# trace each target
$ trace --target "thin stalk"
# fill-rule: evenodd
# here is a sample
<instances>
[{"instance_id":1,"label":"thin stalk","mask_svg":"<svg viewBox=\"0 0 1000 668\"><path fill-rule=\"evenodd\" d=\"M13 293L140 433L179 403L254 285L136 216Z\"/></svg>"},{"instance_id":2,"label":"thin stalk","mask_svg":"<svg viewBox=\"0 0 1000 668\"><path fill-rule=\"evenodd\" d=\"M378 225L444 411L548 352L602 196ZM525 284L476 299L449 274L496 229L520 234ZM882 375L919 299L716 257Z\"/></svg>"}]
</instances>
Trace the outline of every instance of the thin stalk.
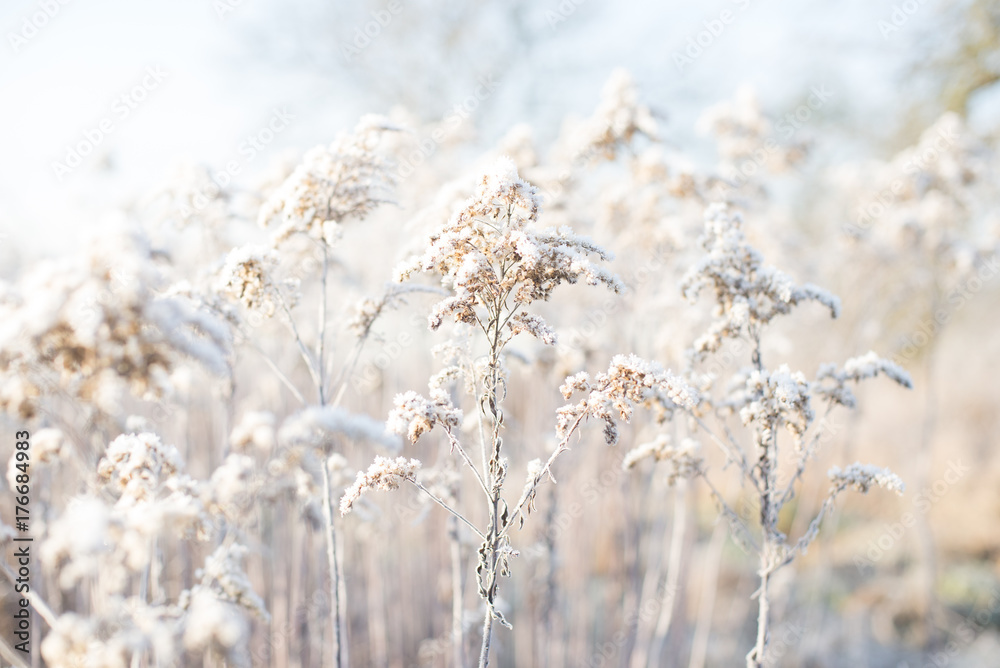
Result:
<instances>
[{"instance_id":1,"label":"thin stalk","mask_svg":"<svg viewBox=\"0 0 1000 668\"><path fill-rule=\"evenodd\" d=\"M703 565L701 594L698 610L698 616L693 639L690 659L688 668L704 668L706 660L712 620L716 597L718 578L718 572L726 536L725 525L721 522L716 525L710 542L707 548L707 555Z\"/></svg>"},{"instance_id":2,"label":"thin stalk","mask_svg":"<svg viewBox=\"0 0 1000 668\"><path fill-rule=\"evenodd\" d=\"M488 664L488 660L492 633L493 619L491 611L487 607L483 628L483 642L481 648L478 664L480 668L485 668Z\"/></svg>"},{"instance_id":3,"label":"thin stalk","mask_svg":"<svg viewBox=\"0 0 1000 668\"><path fill-rule=\"evenodd\" d=\"M320 406L326 406L325 372L325 345L327 322L327 300L328 266L328 251L325 244L321 244L323 256L321 275L321 290L318 319L319 318L317 350L317 382Z\"/></svg>"},{"instance_id":4,"label":"thin stalk","mask_svg":"<svg viewBox=\"0 0 1000 668\"><path fill-rule=\"evenodd\" d=\"M650 651L650 656L654 662L658 662L663 650L672 621L680 574L682 567L683 548L687 517L686 504L687 485L685 480L679 480L675 492L675 497L673 527L669 551L666 588L663 597L660 613Z\"/></svg>"},{"instance_id":5,"label":"thin stalk","mask_svg":"<svg viewBox=\"0 0 1000 668\"><path fill-rule=\"evenodd\" d=\"M488 668L494 612L493 607L494 591L496 587L498 552L500 542L504 527L500 527L500 489L503 482L500 475L502 440L500 435L503 419L499 390L501 382L500 377L501 327L500 321L503 300L498 298L491 311L487 329L491 329L489 363L485 401L493 421L491 448L491 455L488 464L487 477L490 496L490 519L485 544L487 560L485 578L487 601L483 630L483 635L478 668Z\"/></svg>"},{"instance_id":6,"label":"thin stalk","mask_svg":"<svg viewBox=\"0 0 1000 668\"><path fill-rule=\"evenodd\" d=\"M274 361L255 343L254 344L248 337L247 341L251 343L251 347L259 353L264 361L282 383L298 401L304 405L307 403L302 394L280 369Z\"/></svg>"},{"instance_id":7,"label":"thin stalk","mask_svg":"<svg viewBox=\"0 0 1000 668\"><path fill-rule=\"evenodd\" d=\"M301 356L307 367L308 373L318 387L320 383L320 378L316 371L315 364L309 353L309 352L302 339L290 310L286 302L278 291L278 302L286 316L291 331L296 342L297 348Z\"/></svg>"},{"instance_id":8,"label":"thin stalk","mask_svg":"<svg viewBox=\"0 0 1000 668\"><path fill-rule=\"evenodd\" d=\"M758 604L758 632L755 646L747 655L747 668L762 668L764 664L764 656L768 641L769 619L769 593L768 588L770 575L767 570L766 557L763 553L761 559L762 566L760 587L757 592Z\"/></svg>"},{"instance_id":9,"label":"thin stalk","mask_svg":"<svg viewBox=\"0 0 1000 668\"><path fill-rule=\"evenodd\" d=\"M457 450L465 463L470 467L485 494L490 498L490 492L485 481L479 471L473 463L467 452L455 436L450 428L446 428L445 430L451 446L453 450Z\"/></svg>"},{"instance_id":10,"label":"thin stalk","mask_svg":"<svg viewBox=\"0 0 1000 668\"><path fill-rule=\"evenodd\" d=\"M463 620L463 588L461 546L458 519L452 516L449 520L449 534L451 565L452 591L452 623L451 636L454 668L465 668Z\"/></svg>"},{"instance_id":11,"label":"thin stalk","mask_svg":"<svg viewBox=\"0 0 1000 668\"><path fill-rule=\"evenodd\" d=\"M485 540L486 536L470 521L429 490L423 485L414 479L410 478L405 479L415 486L427 495L439 505L447 511L455 518L462 521L480 537Z\"/></svg>"},{"instance_id":12,"label":"thin stalk","mask_svg":"<svg viewBox=\"0 0 1000 668\"><path fill-rule=\"evenodd\" d=\"M782 542L781 538L777 535L776 476L777 434L774 424L768 423L764 429L756 435L759 452L757 468L761 485L760 500L760 518L762 529L762 549L760 553L760 586L756 593L758 600L758 632L755 646L747 655L747 668L762 668L769 635L769 593L768 588L770 575L775 569L777 551ZM759 362L759 351L756 360Z\"/></svg>"},{"instance_id":13,"label":"thin stalk","mask_svg":"<svg viewBox=\"0 0 1000 668\"><path fill-rule=\"evenodd\" d=\"M324 498L323 509L326 539L328 568L330 580L331 610L333 617L333 645L332 652L334 659L333 663L336 668L341 668L341 625L340 621L339 568L335 530L333 522L332 491L329 470L325 460L321 464Z\"/></svg>"},{"instance_id":14,"label":"thin stalk","mask_svg":"<svg viewBox=\"0 0 1000 668\"><path fill-rule=\"evenodd\" d=\"M932 530L926 513L917 513L917 532L920 555L923 565L922 602L924 606L922 625L924 652L928 655L935 649L936 634L932 619L936 603L935 587L936 583L937 553ZM925 401L924 416L916 461L917 489L924 489L930 482L933 454L933 441L937 420L937 405L934 389L933 375L937 340L932 338L928 344L924 362ZM938 301L935 297L932 303L932 310L936 307Z\"/></svg>"}]
</instances>

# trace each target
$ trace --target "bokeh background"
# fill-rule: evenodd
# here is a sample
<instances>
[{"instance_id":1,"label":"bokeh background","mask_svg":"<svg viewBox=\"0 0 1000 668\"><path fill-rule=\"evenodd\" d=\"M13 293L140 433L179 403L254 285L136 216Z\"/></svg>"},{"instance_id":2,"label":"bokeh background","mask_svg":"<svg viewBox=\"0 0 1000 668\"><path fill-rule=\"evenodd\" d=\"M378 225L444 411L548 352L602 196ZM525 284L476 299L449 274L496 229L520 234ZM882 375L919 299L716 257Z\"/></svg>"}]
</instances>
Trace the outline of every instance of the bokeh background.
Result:
<instances>
[{"instance_id":1,"label":"bokeh background","mask_svg":"<svg viewBox=\"0 0 1000 668\"><path fill-rule=\"evenodd\" d=\"M876 382L859 391L859 409L836 416L831 437L786 524L791 534L801 533L823 498L825 468L861 460L891 467L910 485L904 495L848 498L825 525L818 543L778 581L772 666L993 666L1000 651L1000 419L997 257L1000 219L995 152L1000 118L1000 3L729 0L708 2L416 0L339 2L220 0L139 3L123 0L5 1L0 12L0 277L14 285L46 257L65 263L127 226L141 228L170 259L169 278L197 282L236 245L263 238L252 212L312 146L327 143L372 111L412 129L390 148L402 165L432 130L461 114L457 129L400 179L396 202L347 232L338 251L334 319L345 324L358 300L379 294L398 260L415 249L491 154L510 153L528 180L568 188L553 197L552 223L568 222L613 250L630 291L615 306L581 291L545 307L563 342L554 350L524 345L522 363L511 363L509 440L515 469L544 451L565 374L600 369L615 352L636 352L676 368L711 307L681 301L676 282L695 259L704 198L660 190L643 169L667 165L671 174L734 174L759 141L776 136L788 165L762 168L729 201L746 212L748 236L771 263L840 294L845 314L834 322L807 308L778 325L767 353L805 371L873 349L905 366L916 382L911 392ZM653 467L621 473L621 455L656 429L640 420L613 451L589 435L558 469L559 484L540 493L539 527L526 526L507 592L515 631L498 630L495 666L739 666L754 634L754 564L731 540L699 483L668 487ZM367 512L343 520L341 533L351 666L452 666L448 640L453 591L446 518L408 491L373 497ZM240 525L251 534L246 570L272 617L252 622L252 665L329 666L322 539L308 505L293 497L270 497ZM208 480L232 448L232 432L248 413L266 410L279 425L297 406L259 357L239 354L231 383L191 370L168 401L121 400L110 423L60 426L91 466L134 414L178 447L192 476ZM424 329L428 300L416 296L381 320L356 364L344 405L383 421L396 392L422 389L438 364L429 351L445 339ZM606 81L623 67L658 124L657 156L644 162L644 143L595 168L563 159L575 126L596 113ZM36 530L48 530L71 497L88 489L87 474L55 470L35 488L51 515ZM164 596L175 598L194 581L204 548L177 546L164 552ZM270 321L250 329L294 384L309 381L283 328ZM62 589L57 570L39 568L40 588L58 612L84 615L100 590ZM240 171L190 219L182 205L232 161ZM478 625L472 539L463 542L470 649ZM669 589L675 616L664 633L637 610ZM712 129L703 113L729 100L729 115L762 133ZM898 176L917 184L867 218L860 213ZM349 470L365 469L374 451L365 444L344 444ZM404 454L445 462L448 447L421 443ZM188 652L178 665L223 665L211 652ZM264 439L255 455L262 470L281 447ZM353 338L334 334L336 354L352 360ZM934 150L935 140L955 122L962 138ZM36 426L57 425L60 396ZM780 120L809 110L786 136ZM735 507L745 502L734 479L726 491ZM896 529L907 511L920 518L912 528ZM571 164L573 186L553 174ZM316 299L303 270L304 302ZM725 139L751 142L744 155ZM933 156L911 172L913 156Z\"/></svg>"}]
</instances>

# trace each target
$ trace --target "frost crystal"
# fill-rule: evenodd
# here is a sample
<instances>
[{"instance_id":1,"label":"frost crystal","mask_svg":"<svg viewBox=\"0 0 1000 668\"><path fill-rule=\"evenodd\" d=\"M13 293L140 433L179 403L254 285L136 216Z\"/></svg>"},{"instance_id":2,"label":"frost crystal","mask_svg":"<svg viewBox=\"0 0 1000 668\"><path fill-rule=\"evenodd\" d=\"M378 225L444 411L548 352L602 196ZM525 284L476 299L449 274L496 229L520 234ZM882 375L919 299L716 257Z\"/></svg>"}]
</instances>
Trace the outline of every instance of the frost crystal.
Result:
<instances>
[{"instance_id":1,"label":"frost crystal","mask_svg":"<svg viewBox=\"0 0 1000 668\"><path fill-rule=\"evenodd\" d=\"M429 400L412 391L396 395L393 408L387 420L387 428L394 433L407 436L411 442L415 442L423 434L432 430L434 426L440 425L447 429L457 428L461 424L462 412L453 405L447 393L442 389L431 388L431 400Z\"/></svg>"},{"instance_id":2,"label":"frost crystal","mask_svg":"<svg viewBox=\"0 0 1000 668\"><path fill-rule=\"evenodd\" d=\"M700 453L700 443L687 437L677 446L671 445L671 440L666 434L660 434L654 441L640 445L627 453L622 463L622 469L627 470L632 468L643 459L650 458L658 462L665 462L668 467L667 475L668 479L668 484L673 485L679 479L691 478L699 475L702 469L703 459Z\"/></svg>"},{"instance_id":3,"label":"frost crystal","mask_svg":"<svg viewBox=\"0 0 1000 668\"><path fill-rule=\"evenodd\" d=\"M547 299L558 285L582 280L591 285L604 284L618 293L623 287L617 278L591 261L590 255L608 261L610 254L587 238L576 235L568 228L536 230L540 201L536 189L518 176L514 163L508 158L501 158L481 179L474 195L450 220L443 230L433 235L424 253L397 267L397 280L403 281L415 272L439 273L444 287L454 290L454 295L436 305L429 320L432 329L439 327L447 316L471 325L478 321L477 306L491 306L510 298L517 307ZM507 324L510 330L538 332L544 336L547 328L538 317Z\"/></svg>"},{"instance_id":4,"label":"frost crystal","mask_svg":"<svg viewBox=\"0 0 1000 668\"><path fill-rule=\"evenodd\" d=\"M241 303L248 309L270 317L274 314L280 296L271 276L278 263L277 254L272 250L263 247L249 246L234 249L227 255L224 266L220 271L218 285L219 292L233 300Z\"/></svg>"},{"instance_id":5,"label":"frost crystal","mask_svg":"<svg viewBox=\"0 0 1000 668\"><path fill-rule=\"evenodd\" d=\"M392 201L390 195L395 182L390 162L375 151L383 132L400 129L381 117L365 116L350 135L341 135L328 146L319 146L306 153L302 162L284 182L260 211L259 222L265 226L276 220L280 225L272 241L276 246L295 234L303 234L328 245L336 244L342 223L350 219L362 220L378 206Z\"/></svg>"},{"instance_id":6,"label":"frost crystal","mask_svg":"<svg viewBox=\"0 0 1000 668\"><path fill-rule=\"evenodd\" d=\"M351 510L353 505L367 490L389 491L398 489L400 483L407 479L413 480L416 473L421 467L421 462L415 459L408 460L403 457L393 459L377 456L372 464L366 472L358 472L355 483L346 491L341 500L340 505L341 515L345 515Z\"/></svg>"},{"instance_id":7,"label":"frost crystal","mask_svg":"<svg viewBox=\"0 0 1000 668\"><path fill-rule=\"evenodd\" d=\"M557 435L561 438L567 434L579 420L594 417L605 421L605 438L610 446L618 441L616 419L630 421L634 404L654 408L662 420L679 407L693 410L697 400L697 394L678 377L664 370L656 364L631 355L620 355L613 358L607 372L597 374L592 380L586 372L568 377L560 389L566 400L576 393L586 393L586 397L577 403L566 405L558 411Z\"/></svg>"},{"instance_id":8,"label":"frost crystal","mask_svg":"<svg viewBox=\"0 0 1000 668\"><path fill-rule=\"evenodd\" d=\"M868 464L857 462L842 470L838 467L834 467L828 472L828 476L837 488L843 489L849 487L866 494L873 487L880 487L902 496L905 487L904 482L887 468L881 468Z\"/></svg>"},{"instance_id":9,"label":"frost crystal","mask_svg":"<svg viewBox=\"0 0 1000 668\"><path fill-rule=\"evenodd\" d=\"M793 307L805 301L816 301L827 307L834 318L839 315L840 303L838 298L813 285L798 286L785 274L772 267L764 266L760 253L748 244L741 228L742 220L740 214L730 214L725 204L713 204L706 210L704 233L701 242L709 254L687 272L682 282L683 295L692 303L703 288L710 287L714 292L719 317L710 327L707 333L695 342L693 353L698 357L718 350L725 338L737 338L743 330L758 328L780 315L789 313Z\"/></svg>"}]
</instances>

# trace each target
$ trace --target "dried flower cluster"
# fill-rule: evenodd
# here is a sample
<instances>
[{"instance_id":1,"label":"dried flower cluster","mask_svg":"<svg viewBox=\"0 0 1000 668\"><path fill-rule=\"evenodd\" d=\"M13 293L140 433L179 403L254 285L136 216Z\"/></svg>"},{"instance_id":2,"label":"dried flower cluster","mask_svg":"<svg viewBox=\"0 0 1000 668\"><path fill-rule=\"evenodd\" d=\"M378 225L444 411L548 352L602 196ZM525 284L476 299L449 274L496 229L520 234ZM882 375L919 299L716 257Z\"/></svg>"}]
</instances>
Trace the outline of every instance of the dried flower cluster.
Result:
<instances>
[{"instance_id":1,"label":"dried flower cluster","mask_svg":"<svg viewBox=\"0 0 1000 668\"><path fill-rule=\"evenodd\" d=\"M142 237L127 234L101 246L86 264L40 264L17 284L0 290L0 406L10 413L26 417L36 414L39 397L61 391L115 415L120 410L118 399L123 385L139 396L166 394L171 390L170 373L186 357L193 358L218 374L228 373L229 330L214 317L181 297L157 295L163 281L154 265L154 254Z\"/></svg>"},{"instance_id":2,"label":"dried flower cluster","mask_svg":"<svg viewBox=\"0 0 1000 668\"><path fill-rule=\"evenodd\" d=\"M668 485L674 485L677 480L695 477L701 473L704 462L701 452L700 443L690 438L686 438L678 445L671 445L672 441L668 435L661 434L653 441L640 445L627 453L622 463L622 468L627 471L644 459L651 459L657 462L664 462L669 467L665 473Z\"/></svg>"},{"instance_id":3,"label":"dried flower cluster","mask_svg":"<svg viewBox=\"0 0 1000 668\"><path fill-rule=\"evenodd\" d=\"M888 469L857 462L842 470L838 467L834 467L829 471L828 475L836 488L843 489L850 487L861 493L867 493L871 488L876 487L892 491L899 495L903 493L905 486L902 480Z\"/></svg>"},{"instance_id":4,"label":"dried flower cluster","mask_svg":"<svg viewBox=\"0 0 1000 668\"><path fill-rule=\"evenodd\" d=\"M395 181L390 162L376 151L382 133L399 129L385 118L371 115L363 118L351 134L338 136L329 146L318 146L307 153L299 165L260 210L259 220L262 225L279 224L271 242L276 246L297 233L328 245L334 245L339 237L341 224L351 219L362 220L381 204L391 202L390 194Z\"/></svg>"},{"instance_id":5,"label":"dried flower cluster","mask_svg":"<svg viewBox=\"0 0 1000 668\"><path fill-rule=\"evenodd\" d=\"M417 271L439 273L445 287L454 291L453 296L437 304L429 319L432 330L438 328L446 317L453 317L456 321L485 327L490 318L477 313L477 308L499 311L512 301L512 319L520 308L538 300L547 300L557 285L582 281L592 285L603 284L618 292L622 285L613 275L588 259L592 255L606 261L611 255L586 238L576 235L568 228L536 230L541 201L536 189L518 176L514 162L503 157L481 178L474 195L451 219L442 231L433 235L425 252L396 269L397 280L403 281ZM512 335L518 331L527 331L543 339L554 340L549 329L539 317L505 323Z\"/></svg>"},{"instance_id":6,"label":"dried flower cluster","mask_svg":"<svg viewBox=\"0 0 1000 668\"><path fill-rule=\"evenodd\" d=\"M443 389L432 389L430 400L411 391L397 395L394 400L394 407L387 420L387 428L394 433L405 435L412 442L416 442L421 435L430 431L439 424L446 429L456 428L461 424L462 412L453 405L450 398Z\"/></svg>"},{"instance_id":7,"label":"dried flower cluster","mask_svg":"<svg viewBox=\"0 0 1000 668\"><path fill-rule=\"evenodd\" d=\"M627 70L617 69L612 73L602 92L601 100L594 114L580 129L578 156L594 159L613 160L624 147L630 145L635 135L643 135L651 139L658 138L658 126L650 109L639 102L638 94L633 78Z\"/></svg>"},{"instance_id":8,"label":"dried flower cluster","mask_svg":"<svg viewBox=\"0 0 1000 668\"><path fill-rule=\"evenodd\" d=\"M882 374L909 390L913 385L910 375L895 363L880 357L873 351L869 351L867 354L847 360L841 370L833 364L825 364L820 367L813 390L815 395L827 397L832 401L849 408L855 407L856 399L852 391L846 384L849 381L859 382Z\"/></svg>"},{"instance_id":9,"label":"dried flower cluster","mask_svg":"<svg viewBox=\"0 0 1000 668\"><path fill-rule=\"evenodd\" d=\"M415 473L421 468L421 463L415 459L406 460L403 456L393 459L377 456L366 472L358 472L356 480L343 496L340 503L340 511L342 515L348 513L356 501L368 490L390 491L397 489L403 480L413 480Z\"/></svg>"},{"instance_id":10,"label":"dried flower cluster","mask_svg":"<svg viewBox=\"0 0 1000 668\"><path fill-rule=\"evenodd\" d=\"M652 409L660 420L666 419L678 408L693 409L696 403L696 392L677 376L665 371L657 365L632 355L620 355L613 358L607 372L600 373L592 378L585 372L567 378L560 390L567 400L578 392L586 396L575 404L570 404L559 409L557 435L562 438L584 419L592 417L605 421L605 440L610 446L618 442L617 420L630 421L634 404Z\"/></svg>"},{"instance_id":11,"label":"dried flower cluster","mask_svg":"<svg viewBox=\"0 0 1000 668\"><path fill-rule=\"evenodd\" d=\"M278 288L272 279L273 273L278 263L278 255L272 250L264 247L248 246L235 249L228 254L224 265L220 272L218 291L223 295L241 304L248 309L270 317L274 314L281 296L277 292Z\"/></svg>"},{"instance_id":12,"label":"dried flower cluster","mask_svg":"<svg viewBox=\"0 0 1000 668\"><path fill-rule=\"evenodd\" d=\"M746 332L752 339L759 336L759 330L777 316L789 313L792 307L806 301L815 301L827 307L834 318L839 314L840 304L839 299L812 284L797 286L790 277L775 268L764 265L760 253L748 244L742 229L742 216L737 213L731 213L725 205L711 205L706 211L704 233L701 242L708 254L687 272L682 283L683 295L693 302L703 288L712 289L716 303L716 319L705 334L694 342L693 353L699 357L718 350L726 338L737 338Z\"/></svg>"}]
</instances>

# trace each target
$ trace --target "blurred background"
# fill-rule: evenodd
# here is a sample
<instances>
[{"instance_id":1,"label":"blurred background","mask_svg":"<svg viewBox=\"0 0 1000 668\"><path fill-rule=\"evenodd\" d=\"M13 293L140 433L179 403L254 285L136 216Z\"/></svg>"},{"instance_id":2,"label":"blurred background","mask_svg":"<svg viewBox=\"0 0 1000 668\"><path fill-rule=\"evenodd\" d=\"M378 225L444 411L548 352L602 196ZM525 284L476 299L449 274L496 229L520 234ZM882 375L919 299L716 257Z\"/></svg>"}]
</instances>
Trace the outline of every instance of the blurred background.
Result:
<instances>
[{"instance_id":1,"label":"blurred background","mask_svg":"<svg viewBox=\"0 0 1000 668\"><path fill-rule=\"evenodd\" d=\"M465 98L474 82L487 75L500 83L496 91L474 111L475 133L487 145L517 122L530 122L542 140L553 138L566 114L588 114L604 81L616 66L631 70L650 106L669 119L668 140L687 149L700 145L689 129L705 107L729 96L742 84L754 85L765 111L793 110L814 86L827 86L833 95L816 130L828 137L821 150L878 156L902 147L945 108L964 110L977 127L993 130L997 119L995 7L990 3L928 1L894 19L896 4L847 0L834 8L820 2L733 0L705 4L625 2L404 2L373 38L363 31L383 5L366 2L267 2L263 0L205 0L142 4L109 0L59 2L46 11L38 1L9 0L0 10L6 46L0 54L2 144L0 225L19 240L40 250L73 240L96 223L111 204L129 200L185 162L225 163L278 107L293 113L296 121L272 141L246 171L258 173L285 150L300 151L351 125L360 114L403 107L423 121L439 119ZM115 128L71 174L60 178L53 165L106 116ZM160 67L166 78L124 118L112 111L115 101L141 83L147 67ZM734 19L689 65L676 62L698 32L727 9Z\"/></svg>"},{"instance_id":2,"label":"blurred background","mask_svg":"<svg viewBox=\"0 0 1000 668\"><path fill-rule=\"evenodd\" d=\"M128 221L139 223L172 259L171 279L192 281L236 244L259 238L251 212L313 146L328 143L369 111L386 115L415 133L391 148L402 165L433 128L457 126L401 179L397 204L344 234L335 316L347 321L355 301L379 293L396 261L413 249L471 183L483 155L510 153L526 178L553 194L552 222L569 222L613 250L629 291L617 307L580 292L545 312L565 342L553 351L525 345L511 371L509 442L531 444L511 457L517 471L543 450L566 373L601 370L614 353L634 351L676 368L711 307L684 305L674 286L701 251L696 243L707 196L649 191L653 173L734 175L766 138L777 138L784 166L746 179L729 200L746 211L748 236L771 263L842 296L845 315L834 323L808 308L778 325L767 353L806 371L874 349L914 374L911 393L878 381L859 390L859 410L834 417L831 440L783 526L798 536L823 499L825 468L859 460L893 468L909 484L907 495L846 498L810 552L778 583L770 666L990 667L1000 655L1000 393L996 246L1000 233L995 151L1000 125L1000 2L724 0L701 3L579 0L360 0L356 2L209 0L140 3L123 0L4 0L0 19L0 276L14 283L42 257L67 258ZM497 630L497 666L739 666L754 636L754 562L731 540L700 483L669 488L651 467L623 474L621 455L656 429L640 420L611 451L592 433L539 498L541 528L526 527L506 599L516 631ZM370 509L342 524L350 666L447 666L452 594L446 519L405 490L399 498L373 495ZM300 498L274 500L244 527L255 535L246 569L272 616L254 623L253 665L322 666L331 605L323 598L322 539ZM164 407L124 403L115 419L142 413L166 441L177 445L194 476L208 479L232 447L232 431L248 412L267 410L280 422L297 407L257 356L245 356L231 385L211 386L195 371ZM416 298L381 321L374 342L360 355L345 406L383 421L396 392L422 390L439 365L427 351L444 340L422 325L429 301ZM574 162L572 182L555 175L572 130L599 109L606 82L623 67L658 126L657 157L632 148L592 171ZM309 379L278 326L266 323L251 329L295 384ZM178 549L169 568L171 596L193 581L197 549ZM464 538L469 647L480 615L472 572L475 541ZM176 203L199 192L196 179L213 178L225 195L194 206L198 233ZM71 474L51 473L53 514L78 490ZM368 467L371 448L349 443L342 452L351 471ZM917 184L876 211L870 206L899 177ZM67 612L84 610L82 592L53 594ZM449 454L422 443L404 454L445 462ZM674 619L640 611L650 601L670 601ZM223 665L217 657L190 655L179 665ZM724 492L752 517L737 483ZM105 443L119 433L104 425L88 436ZM734 352L719 369L734 370L747 362ZM907 511L919 518L913 528L897 529ZM351 338L336 349L347 359Z\"/></svg>"}]
</instances>

